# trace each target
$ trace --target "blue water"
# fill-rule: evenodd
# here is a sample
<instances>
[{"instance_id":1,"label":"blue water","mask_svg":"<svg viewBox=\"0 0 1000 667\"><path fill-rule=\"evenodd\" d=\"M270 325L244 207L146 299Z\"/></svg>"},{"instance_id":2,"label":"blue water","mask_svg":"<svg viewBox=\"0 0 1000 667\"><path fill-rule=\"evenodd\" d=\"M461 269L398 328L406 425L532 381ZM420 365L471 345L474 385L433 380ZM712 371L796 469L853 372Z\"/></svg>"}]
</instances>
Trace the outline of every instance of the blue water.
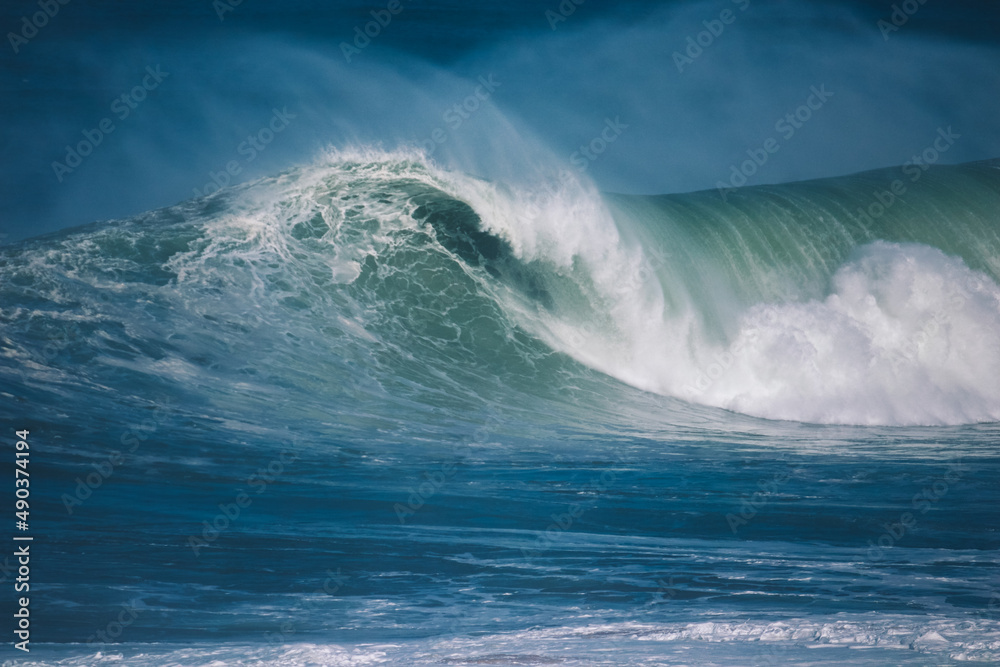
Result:
<instances>
[{"instance_id":1,"label":"blue water","mask_svg":"<svg viewBox=\"0 0 1000 667\"><path fill-rule=\"evenodd\" d=\"M370 665L1000 665L1000 125L996 120L996 14L977 5L928 3L886 40L876 25L892 8L844 1L801 6L639 1L609 6L583 3L553 28L542 4L410 5L349 63L339 45L378 8L353 3L239 4L221 20L211 2L145 7L70 2L18 52L3 54L4 144L14 156L0 167L0 412L5 476L14 477L16 431L30 431L30 523L31 548L30 591L15 595L17 542L0 552L5 665L261 666ZM681 73L671 54L727 7L738 18ZM52 171L73 143L113 114L116 127L71 173ZM157 65L169 73L125 119L108 104ZM774 124L822 85L834 93L791 136ZM30 654L16 649L11 613L30 592ZM0 17L13 27L38 4L6 7ZM267 128L271 139L251 152L244 141ZM775 139L765 164L743 166Z\"/></svg>"}]
</instances>

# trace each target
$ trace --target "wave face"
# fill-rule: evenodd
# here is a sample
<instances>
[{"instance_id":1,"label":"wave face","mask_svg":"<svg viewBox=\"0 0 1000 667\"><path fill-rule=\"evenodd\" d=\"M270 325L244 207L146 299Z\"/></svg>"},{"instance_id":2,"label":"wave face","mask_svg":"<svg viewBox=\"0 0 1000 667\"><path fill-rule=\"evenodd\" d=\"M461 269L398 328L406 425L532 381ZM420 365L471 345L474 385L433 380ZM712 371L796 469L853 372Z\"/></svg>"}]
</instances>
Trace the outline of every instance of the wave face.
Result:
<instances>
[{"instance_id":1,"label":"wave face","mask_svg":"<svg viewBox=\"0 0 1000 667\"><path fill-rule=\"evenodd\" d=\"M624 233L646 251L645 264L625 276L652 275L663 297L662 311L636 306L612 331L581 350L581 359L639 387L693 401L768 418L827 423L876 424L952 424L1000 419L1000 338L1000 291L996 282L1000 265L1000 172L995 164L981 164L916 173L891 169L844 178L734 191L725 202L717 192L650 198L614 198L610 204ZM609 358L603 350L612 339L621 341L617 357ZM900 197L890 192L893 184L905 191Z\"/></svg>"},{"instance_id":2,"label":"wave face","mask_svg":"<svg viewBox=\"0 0 1000 667\"><path fill-rule=\"evenodd\" d=\"M655 197L602 195L570 179L533 189L518 189L435 168L416 153L336 153L314 165L132 219L85 228L29 243L17 254L8 253L3 269L7 324L23 330L71 326L86 339L59 347L59 356L71 354L85 381L98 384L124 369L171 379L220 376L265 395L275 386L292 386L344 398L339 384L398 397L416 377L451 401L470 391L489 394L491 383L552 396L565 384L551 380L588 373L557 352L637 388L699 404L766 418L820 423L886 425L955 424L1000 421L1000 220L1000 170L994 162L935 168L907 182L903 196L889 194L899 169L789 185ZM50 372L46 364L13 345L7 351L30 375ZM266 371L240 366L237 349L267 359ZM35 299L51 300L57 309L42 316ZM597 376L598 394L619 391ZM548 365L549 380L538 383L539 363Z\"/></svg>"}]
</instances>

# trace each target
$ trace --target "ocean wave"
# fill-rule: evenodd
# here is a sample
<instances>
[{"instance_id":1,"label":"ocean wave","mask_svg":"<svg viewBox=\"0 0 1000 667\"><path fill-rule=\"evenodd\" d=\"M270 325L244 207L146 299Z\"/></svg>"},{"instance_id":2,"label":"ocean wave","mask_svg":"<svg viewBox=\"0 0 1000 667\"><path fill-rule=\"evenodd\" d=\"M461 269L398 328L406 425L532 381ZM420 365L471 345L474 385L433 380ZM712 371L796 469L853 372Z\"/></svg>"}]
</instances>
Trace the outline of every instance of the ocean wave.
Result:
<instances>
[{"instance_id":1,"label":"ocean wave","mask_svg":"<svg viewBox=\"0 0 1000 667\"><path fill-rule=\"evenodd\" d=\"M562 388L549 377L538 382L541 358L567 377L584 373L571 359L630 385L681 400L772 419L845 424L960 424L1000 420L1000 230L1000 171L991 163L934 168L874 217L869 203L891 189L897 170L798 184L749 188L722 197L713 192L661 197L610 196L565 173L532 186L509 186L438 168L419 153L364 150L331 153L316 163L148 214L73 230L11 246L3 254L4 354L26 375L66 375L66 367L18 342L18 332L45 336L71 328L80 339L56 351L81 365L74 382L94 382L114 368L200 386L235 377L249 390L294 386L329 395L337 386L382 395L415 382L458 400L469 391L485 396L493 383L558 394ZM263 373L240 362L239 348L274 360Z\"/></svg>"}]
</instances>

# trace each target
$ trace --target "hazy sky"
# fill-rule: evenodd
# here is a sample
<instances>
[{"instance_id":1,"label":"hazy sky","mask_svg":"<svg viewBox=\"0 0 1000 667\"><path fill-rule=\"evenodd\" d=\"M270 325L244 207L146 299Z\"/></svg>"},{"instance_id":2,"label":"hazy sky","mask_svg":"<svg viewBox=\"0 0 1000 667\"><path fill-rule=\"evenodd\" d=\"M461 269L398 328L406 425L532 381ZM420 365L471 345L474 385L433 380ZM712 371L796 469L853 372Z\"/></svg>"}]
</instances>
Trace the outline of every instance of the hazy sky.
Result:
<instances>
[{"instance_id":1,"label":"hazy sky","mask_svg":"<svg viewBox=\"0 0 1000 667\"><path fill-rule=\"evenodd\" d=\"M0 51L3 162L0 189L0 232L8 241L100 219L126 216L196 196L215 181L241 181L311 159L327 145L434 146L435 159L489 178L516 178L519 163L546 153L552 165L581 166L604 189L625 192L675 192L715 187L772 140L777 148L746 182L750 185L836 175L897 164L919 155L946 129L959 136L937 159L948 163L1000 157L999 11L995 3L913 1L895 14L891 2L798 3L725 0L714 2L419 2L282 2L205 0L162 2L4 2L0 23L6 37ZM610 123L619 131L595 159L580 157ZM478 90L480 77L496 84ZM239 173L224 174L234 161Z\"/></svg>"}]
</instances>

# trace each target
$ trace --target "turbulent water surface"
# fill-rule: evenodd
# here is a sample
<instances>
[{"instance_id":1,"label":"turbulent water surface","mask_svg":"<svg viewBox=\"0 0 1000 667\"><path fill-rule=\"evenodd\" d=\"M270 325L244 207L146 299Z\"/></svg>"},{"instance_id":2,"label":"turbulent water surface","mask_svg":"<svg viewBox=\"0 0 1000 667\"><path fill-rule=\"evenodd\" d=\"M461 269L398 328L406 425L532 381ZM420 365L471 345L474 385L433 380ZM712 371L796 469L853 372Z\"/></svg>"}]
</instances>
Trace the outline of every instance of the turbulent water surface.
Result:
<instances>
[{"instance_id":1,"label":"turbulent water surface","mask_svg":"<svg viewBox=\"0 0 1000 667\"><path fill-rule=\"evenodd\" d=\"M944 664L1000 661L1000 580L997 526L1000 418L1000 168L993 162L934 168L913 178L897 169L804 183L657 197L602 194L569 178L527 189L436 167L416 152L336 152L308 166L138 216L69 230L0 248L0 368L3 421L31 428L34 508L46 536L33 546L34 651L18 664L243 665L507 664L556 665ZM905 194L885 199L896 179L905 181Z\"/></svg>"}]
</instances>

